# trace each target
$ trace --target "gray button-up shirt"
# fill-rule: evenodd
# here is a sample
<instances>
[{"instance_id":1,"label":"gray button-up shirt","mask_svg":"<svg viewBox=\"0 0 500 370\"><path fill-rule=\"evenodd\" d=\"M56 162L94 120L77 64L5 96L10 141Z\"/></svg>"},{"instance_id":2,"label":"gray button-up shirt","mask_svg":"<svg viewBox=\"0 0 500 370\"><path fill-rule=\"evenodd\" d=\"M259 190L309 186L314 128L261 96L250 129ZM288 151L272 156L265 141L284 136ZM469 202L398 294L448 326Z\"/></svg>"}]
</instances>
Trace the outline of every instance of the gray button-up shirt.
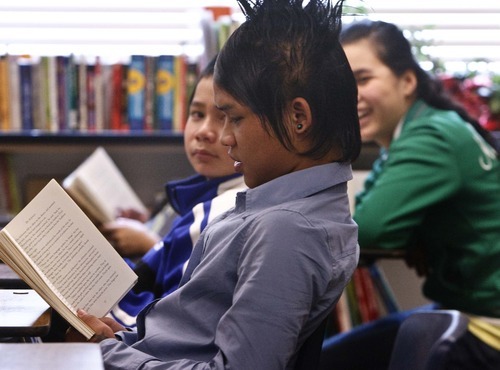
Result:
<instances>
[{"instance_id":1,"label":"gray button-up shirt","mask_svg":"<svg viewBox=\"0 0 500 370\"><path fill-rule=\"evenodd\" d=\"M235 208L215 219L205 230L195 248L202 248L202 256L188 281L176 291L147 308L138 320L138 332L120 332L121 341L110 339L101 342L106 369L205 369L268 370L292 368L298 348L330 312L352 274L358 261L357 226L351 218L345 184L352 176L350 166L333 163L291 173L254 188L238 194Z\"/></svg>"}]
</instances>

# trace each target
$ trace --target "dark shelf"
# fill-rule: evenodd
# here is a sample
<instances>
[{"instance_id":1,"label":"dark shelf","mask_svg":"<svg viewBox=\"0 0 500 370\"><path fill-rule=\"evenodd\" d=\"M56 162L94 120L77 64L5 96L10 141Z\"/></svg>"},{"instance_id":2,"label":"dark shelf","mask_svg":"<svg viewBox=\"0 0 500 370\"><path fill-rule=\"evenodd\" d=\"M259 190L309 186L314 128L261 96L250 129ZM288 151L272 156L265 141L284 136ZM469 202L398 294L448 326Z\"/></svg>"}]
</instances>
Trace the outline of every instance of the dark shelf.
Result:
<instances>
[{"instance_id":1,"label":"dark shelf","mask_svg":"<svg viewBox=\"0 0 500 370\"><path fill-rule=\"evenodd\" d=\"M81 133L83 132L62 132L54 133L39 131L32 131L28 132L0 132L0 144L90 144L158 144L181 144L183 141L183 133L159 132L115 132L111 131L93 132Z\"/></svg>"}]
</instances>

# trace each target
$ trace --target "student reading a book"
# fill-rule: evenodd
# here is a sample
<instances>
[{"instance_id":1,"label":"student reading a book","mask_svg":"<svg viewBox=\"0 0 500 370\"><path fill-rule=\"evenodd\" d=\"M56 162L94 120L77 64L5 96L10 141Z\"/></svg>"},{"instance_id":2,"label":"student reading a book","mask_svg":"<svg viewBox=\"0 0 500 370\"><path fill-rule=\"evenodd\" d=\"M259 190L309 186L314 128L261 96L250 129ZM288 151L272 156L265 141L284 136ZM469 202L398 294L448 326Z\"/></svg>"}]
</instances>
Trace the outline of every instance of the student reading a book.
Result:
<instances>
[{"instance_id":1,"label":"student reading a book","mask_svg":"<svg viewBox=\"0 0 500 370\"><path fill-rule=\"evenodd\" d=\"M381 148L381 154L375 163L362 191L357 195L354 217L359 227L360 248L407 249L411 256L409 262L414 263L419 273L426 276L423 287L423 294L440 307L459 310L470 317L469 331L458 341L446 369L500 369L500 165L495 144L490 135L444 94L440 83L429 76L413 57L410 44L396 25L383 22L362 21L354 23L342 31L341 41L358 84L358 111L363 141L375 141ZM377 369L372 355L358 350L373 348L372 344L395 339L387 337L387 325L399 322L388 316L382 326L380 321L358 329L342 338L333 338L328 347L332 367ZM371 339L371 343L354 341L355 336L359 339ZM370 352L379 356L390 354L390 345L385 354ZM350 349L342 345L349 342L355 343ZM357 365L354 360L361 360L366 366ZM343 367L344 363L353 367Z\"/></svg>"},{"instance_id":2,"label":"student reading a book","mask_svg":"<svg viewBox=\"0 0 500 370\"><path fill-rule=\"evenodd\" d=\"M351 276L358 260L357 227L351 218L347 193L347 181L352 178L351 163L360 152L360 138L356 107L356 83L338 39L341 25L342 1L334 5L328 0L310 0L305 6L301 0L238 0L247 19L227 40L217 59L214 78L215 103L225 116L221 141L233 158L235 172L242 173L249 189L238 194L235 207L213 220L204 230L194 249L180 286L176 291L146 307L138 317L137 331L128 331L109 318L100 319L79 310L79 316L96 330L107 369L293 369L299 347L329 314ZM67 340L78 340L78 335L71 330Z\"/></svg>"},{"instance_id":3,"label":"student reading a book","mask_svg":"<svg viewBox=\"0 0 500 370\"><path fill-rule=\"evenodd\" d=\"M234 205L237 192L246 189L243 177L240 173L235 173L232 160L228 154L226 148L218 141L224 124L224 115L214 104L213 86L214 58L201 73L189 105L189 114L184 133L184 142L186 154L197 175L178 181L169 182L165 187L169 202L179 216L174 221L170 230L159 244L148 252L135 264L129 261L139 278L138 282L111 312L112 317L124 325L131 327L135 325L136 316L143 307L155 299L162 297L170 293L178 287L184 267L201 232L211 220ZM114 228L110 231L117 233L121 231Z\"/></svg>"}]
</instances>

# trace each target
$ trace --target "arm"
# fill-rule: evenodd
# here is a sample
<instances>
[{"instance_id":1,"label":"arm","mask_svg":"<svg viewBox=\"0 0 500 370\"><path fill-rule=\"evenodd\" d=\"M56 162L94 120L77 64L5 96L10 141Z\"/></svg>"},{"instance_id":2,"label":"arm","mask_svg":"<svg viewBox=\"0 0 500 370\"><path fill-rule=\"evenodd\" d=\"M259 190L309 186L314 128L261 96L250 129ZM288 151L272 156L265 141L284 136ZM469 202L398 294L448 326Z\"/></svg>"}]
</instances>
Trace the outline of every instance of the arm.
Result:
<instances>
[{"instance_id":1,"label":"arm","mask_svg":"<svg viewBox=\"0 0 500 370\"><path fill-rule=\"evenodd\" d=\"M441 133L431 128L421 127L417 130L412 130L393 143L390 149L389 158L385 164L383 170L370 188L365 192L361 193L357 200L354 218L359 227L359 241L361 248L405 248L417 228L421 225L426 212L433 206L451 196L456 192L461 183L460 174L456 160L455 150Z\"/></svg>"},{"instance_id":2,"label":"arm","mask_svg":"<svg viewBox=\"0 0 500 370\"><path fill-rule=\"evenodd\" d=\"M139 256L144 254L150 250L160 239L159 236L147 229L147 227L141 222L133 219L123 218L119 218L114 221L101 226L101 231L104 235L121 255L126 257L131 256Z\"/></svg>"}]
</instances>

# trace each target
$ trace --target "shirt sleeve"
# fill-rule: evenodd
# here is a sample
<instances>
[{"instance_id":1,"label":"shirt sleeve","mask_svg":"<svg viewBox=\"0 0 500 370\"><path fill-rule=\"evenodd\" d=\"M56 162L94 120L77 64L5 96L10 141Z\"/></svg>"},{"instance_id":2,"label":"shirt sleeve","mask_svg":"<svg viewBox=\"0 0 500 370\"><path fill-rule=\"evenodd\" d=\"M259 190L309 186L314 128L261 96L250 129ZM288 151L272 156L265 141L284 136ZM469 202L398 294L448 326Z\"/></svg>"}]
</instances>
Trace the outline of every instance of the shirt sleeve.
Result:
<instances>
[{"instance_id":1,"label":"shirt sleeve","mask_svg":"<svg viewBox=\"0 0 500 370\"><path fill-rule=\"evenodd\" d=\"M459 188L461 183L460 172L454 147L442 132L431 127L419 126L418 128L405 133L391 145L387 160L382 166L379 174L372 174L370 188L357 196L354 218L359 227L359 243L361 248L404 248L430 208L453 195Z\"/></svg>"}]
</instances>

